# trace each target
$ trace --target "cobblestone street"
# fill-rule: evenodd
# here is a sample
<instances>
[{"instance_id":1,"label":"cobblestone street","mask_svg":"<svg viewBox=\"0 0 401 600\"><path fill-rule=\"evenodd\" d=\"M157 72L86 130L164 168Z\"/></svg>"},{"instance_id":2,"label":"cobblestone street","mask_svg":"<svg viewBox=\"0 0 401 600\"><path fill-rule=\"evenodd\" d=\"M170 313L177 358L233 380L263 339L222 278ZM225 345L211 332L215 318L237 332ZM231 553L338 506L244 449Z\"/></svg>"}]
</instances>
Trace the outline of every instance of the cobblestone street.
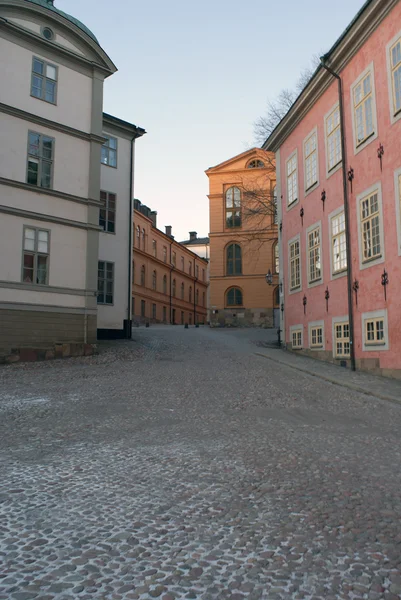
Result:
<instances>
[{"instance_id":1,"label":"cobblestone street","mask_svg":"<svg viewBox=\"0 0 401 600\"><path fill-rule=\"evenodd\" d=\"M33 364L21 364L0 368L0 600L135 599L299 599L322 600L341 599L398 600L401 596L401 405L342 387L258 355L264 342L275 333L259 330L226 330L162 327L134 329L134 341L101 344L99 356Z\"/></svg>"}]
</instances>

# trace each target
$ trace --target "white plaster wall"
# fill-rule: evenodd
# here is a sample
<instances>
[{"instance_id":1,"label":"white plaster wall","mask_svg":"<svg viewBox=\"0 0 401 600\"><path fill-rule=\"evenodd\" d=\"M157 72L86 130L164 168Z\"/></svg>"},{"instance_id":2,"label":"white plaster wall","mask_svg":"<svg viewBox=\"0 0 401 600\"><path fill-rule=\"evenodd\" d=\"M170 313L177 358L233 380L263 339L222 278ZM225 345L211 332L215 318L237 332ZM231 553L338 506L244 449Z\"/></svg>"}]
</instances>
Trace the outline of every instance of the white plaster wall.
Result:
<instances>
[{"instance_id":1,"label":"white plaster wall","mask_svg":"<svg viewBox=\"0 0 401 600\"><path fill-rule=\"evenodd\" d=\"M116 204L116 234L99 233L99 260L114 262L115 275L114 292L114 306L98 305L98 328L111 329L121 329L128 314L128 301L129 227L130 217L129 213L130 205L129 199L130 185L130 141L118 137L118 164L116 169L103 165L101 167L101 190L116 193L117 197ZM117 136L105 129L104 133Z\"/></svg>"},{"instance_id":2,"label":"white plaster wall","mask_svg":"<svg viewBox=\"0 0 401 600\"><path fill-rule=\"evenodd\" d=\"M22 274L23 230L24 225L50 230L49 285L83 290L86 285L86 263L87 231L80 229L52 223L18 217L2 213L0 217L0 281L10 281L21 282ZM42 292L37 292L40 299Z\"/></svg>"},{"instance_id":3,"label":"white plaster wall","mask_svg":"<svg viewBox=\"0 0 401 600\"><path fill-rule=\"evenodd\" d=\"M41 194L39 189L37 193L0 184L0 205L4 205L38 213L45 215L54 216L84 223L87 223L87 217L88 209L86 205L74 202L53 196Z\"/></svg>"},{"instance_id":4,"label":"white plaster wall","mask_svg":"<svg viewBox=\"0 0 401 600\"><path fill-rule=\"evenodd\" d=\"M55 141L54 154L53 188L66 193L83 197L88 197L89 179L90 143L84 140L8 115L0 112L0 176L26 183L28 140L28 132L32 131L53 137Z\"/></svg>"},{"instance_id":5,"label":"white plaster wall","mask_svg":"<svg viewBox=\"0 0 401 600\"><path fill-rule=\"evenodd\" d=\"M0 288L0 303L4 302L30 304L44 306L58 306L66 308L85 308L85 297L83 296L64 294L40 292L32 290L18 290L14 289Z\"/></svg>"},{"instance_id":6,"label":"white plaster wall","mask_svg":"<svg viewBox=\"0 0 401 600\"><path fill-rule=\"evenodd\" d=\"M41 26L39 24L32 21L28 19L24 19L13 17L7 17L7 20L19 26L34 32L38 34L40 34L41 30Z\"/></svg>"},{"instance_id":7,"label":"white plaster wall","mask_svg":"<svg viewBox=\"0 0 401 600\"><path fill-rule=\"evenodd\" d=\"M86 132L90 132L91 120L92 88L92 78L60 64L50 53L45 55L35 54L19 45L0 38L0 81L7 81L7 85L0 86L0 102L19 108L23 110ZM38 58L44 59L58 67L57 106L30 96L31 86L32 60L34 55Z\"/></svg>"}]
</instances>

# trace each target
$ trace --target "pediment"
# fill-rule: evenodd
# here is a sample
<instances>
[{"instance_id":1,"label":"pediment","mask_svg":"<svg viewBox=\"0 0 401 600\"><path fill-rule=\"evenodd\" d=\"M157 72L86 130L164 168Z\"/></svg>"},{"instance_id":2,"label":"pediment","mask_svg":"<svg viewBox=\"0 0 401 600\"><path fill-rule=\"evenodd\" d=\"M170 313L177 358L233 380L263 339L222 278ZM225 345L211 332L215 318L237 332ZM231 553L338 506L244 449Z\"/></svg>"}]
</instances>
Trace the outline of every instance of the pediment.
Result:
<instances>
[{"instance_id":1,"label":"pediment","mask_svg":"<svg viewBox=\"0 0 401 600\"><path fill-rule=\"evenodd\" d=\"M255 160L261 160L269 169L273 157L272 153L267 152L259 148L253 148L240 154L215 166L209 168L206 172L207 176L211 174L242 170L246 168L250 161Z\"/></svg>"}]
</instances>

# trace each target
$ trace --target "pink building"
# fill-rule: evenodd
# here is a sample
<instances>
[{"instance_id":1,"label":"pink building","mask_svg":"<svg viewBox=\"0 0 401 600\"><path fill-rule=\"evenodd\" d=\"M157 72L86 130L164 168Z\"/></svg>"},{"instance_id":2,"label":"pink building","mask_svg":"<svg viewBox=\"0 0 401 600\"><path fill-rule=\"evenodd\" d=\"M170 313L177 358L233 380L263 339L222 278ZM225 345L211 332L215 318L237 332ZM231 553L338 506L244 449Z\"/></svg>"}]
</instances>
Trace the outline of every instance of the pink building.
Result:
<instances>
[{"instance_id":1,"label":"pink building","mask_svg":"<svg viewBox=\"0 0 401 600\"><path fill-rule=\"evenodd\" d=\"M309 83L289 111L264 144L264 149L276 152L280 234L281 323L282 338L288 348L322 359L376 372L388 376L401 377L401 17L401 0L368 0L325 57Z\"/></svg>"}]
</instances>

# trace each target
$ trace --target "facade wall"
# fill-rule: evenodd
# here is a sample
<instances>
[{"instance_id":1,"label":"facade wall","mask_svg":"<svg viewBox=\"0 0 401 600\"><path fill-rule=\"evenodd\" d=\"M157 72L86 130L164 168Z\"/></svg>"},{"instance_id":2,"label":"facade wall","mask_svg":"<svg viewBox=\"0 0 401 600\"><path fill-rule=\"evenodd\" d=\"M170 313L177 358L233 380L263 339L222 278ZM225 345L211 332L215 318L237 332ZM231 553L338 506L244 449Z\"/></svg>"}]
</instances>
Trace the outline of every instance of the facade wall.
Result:
<instances>
[{"instance_id":1,"label":"facade wall","mask_svg":"<svg viewBox=\"0 0 401 600\"><path fill-rule=\"evenodd\" d=\"M208 263L168 236L153 226L152 221L135 209L134 218L133 295L133 306L134 322L138 323L151 322L162 322L180 324L207 323L207 317ZM145 283L141 283L141 268L145 266ZM153 285L153 271L156 271L156 290ZM173 269L172 260L174 251L176 255L176 264ZM153 239L156 243L156 257L153 250ZM164 292L163 280L166 276L166 292ZM182 284L184 284L184 299L181 295ZM145 302L145 315L141 308ZM175 279L175 294L173 292L173 283ZM164 260L164 247L166 251L166 260ZM182 269L182 257L184 261L184 269ZM192 287L190 301L189 292ZM156 313L152 311L154 304ZM198 289L198 303L196 294ZM140 235L137 235L138 227Z\"/></svg>"},{"instance_id":2,"label":"facade wall","mask_svg":"<svg viewBox=\"0 0 401 600\"><path fill-rule=\"evenodd\" d=\"M276 271L274 257L274 247L277 241L277 229L273 215L269 213L268 205L272 202L272 196L275 179L275 170L271 163L271 156L260 150L252 150L206 171L209 179L210 221L210 320L212 325L259 326L273 327L274 323L274 299L278 278ZM238 187L241 191L241 227L230 228L226 226L225 213L225 193L232 187ZM241 247L242 263L242 273L234 276L229 274L227 268L227 247L234 243ZM253 206L245 197L245 193L254 190L259 197L259 205L264 204L266 208L261 208L261 213L250 217L250 210ZM227 292L232 286L241 290L243 302L238 306L227 306ZM265 163L265 168L250 169L246 167L252 159L260 160ZM270 269L273 276L273 286L266 284L266 275Z\"/></svg>"},{"instance_id":3,"label":"facade wall","mask_svg":"<svg viewBox=\"0 0 401 600\"><path fill-rule=\"evenodd\" d=\"M389 73L390 47L401 35L401 4L397 2L392 10L377 27L341 72L344 94L344 109L347 156L347 171L352 166L354 173L352 187L348 184L350 212L351 259L352 271L352 283L356 280L359 285L358 295L353 292L355 351L357 365L387 374L401 374L401 339L398 333L401 322L401 295L399 291L401 271L400 242L400 191L398 181L401 160L397 151L401 132L401 122L394 115L391 99L391 79ZM303 332L303 348L315 356L336 361L335 354L334 326L340 316L348 321L347 284L347 272L333 274L332 238L330 228L330 217L343 209L342 173L340 164L329 173L327 163L327 143L325 135L325 118L338 102L338 85L334 80L279 148L282 205L282 243L285 298L285 337L287 345L292 346L291 327L299 325ZM369 69L371 74L372 88L373 132L362 145L356 146L356 128L353 105L353 86ZM380 250L377 260L363 260L364 246L362 229L361 200L373 193L377 193L379 202L379 221ZM321 223L321 245L322 277L314 284L308 283L307 231L317 223ZM316 127L318 144L318 182L309 193L305 191L304 140ZM289 242L299 235L301 250L301 287L290 291ZM298 200L288 207L287 162L293 152L297 152L298 172ZM384 339L376 344L365 344L365 321L370 315L383 317L385 330ZM322 349L310 350L309 324L320 320L324 325L324 339ZM388 274L389 282L386 300L381 280L384 268ZM379 142L383 144L382 170L378 154ZM327 305L325 298L326 289L330 295ZM307 302L304 315L303 299L305 295ZM304 210L303 223L300 215L301 206ZM324 189L326 198L324 204L321 198Z\"/></svg>"}]
</instances>

